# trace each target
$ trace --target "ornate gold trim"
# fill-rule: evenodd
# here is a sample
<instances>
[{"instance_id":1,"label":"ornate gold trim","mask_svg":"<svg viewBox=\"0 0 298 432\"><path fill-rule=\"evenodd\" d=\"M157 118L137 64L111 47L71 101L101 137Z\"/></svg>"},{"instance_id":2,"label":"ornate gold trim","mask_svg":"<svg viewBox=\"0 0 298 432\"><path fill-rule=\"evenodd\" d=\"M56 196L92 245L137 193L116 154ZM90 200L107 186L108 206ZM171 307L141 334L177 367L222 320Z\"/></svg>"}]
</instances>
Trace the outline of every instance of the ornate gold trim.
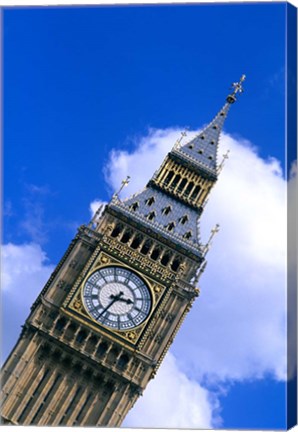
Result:
<instances>
[{"instance_id":1,"label":"ornate gold trim","mask_svg":"<svg viewBox=\"0 0 298 432\"><path fill-rule=\"evenodd\" d=\"M99 330L109 334L114 334L121 338L122 338L133 344L137 344L145 329L152 318L161 297L165 290L165 286L161 285L142 273L135 267L129 266L113 257L98 249L98 255L92 258L86 267L86 271L81 276L80 280L76 282L71 292L72 292L71 297L69 295L63 306L65 309L76 313L76 320L77 318L77 314L88 320L88 325L92 324L92 328L98 331ZM150 292L152 301L151 309L147 317L140 325L128 330L118 330L109 328L98 322L89 314L84 305L82 296L83 294L83 288L87 280L93 273L99 269L104 268L111 265L116 265L135 272L146 284Z\"/></svg>"}]
</instances>

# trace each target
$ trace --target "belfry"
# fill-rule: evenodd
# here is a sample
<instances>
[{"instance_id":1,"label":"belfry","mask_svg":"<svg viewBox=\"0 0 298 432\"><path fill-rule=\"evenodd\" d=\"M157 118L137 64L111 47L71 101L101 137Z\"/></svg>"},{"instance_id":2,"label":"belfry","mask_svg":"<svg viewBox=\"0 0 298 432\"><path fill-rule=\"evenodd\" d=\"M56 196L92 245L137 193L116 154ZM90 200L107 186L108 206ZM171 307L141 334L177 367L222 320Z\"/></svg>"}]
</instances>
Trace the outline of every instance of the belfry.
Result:
<instances>
[{"instance_id":1,"label":"belfry","mask_svg":"<svg viewBox=\"0 0 298 432\"><path fill-rule=\"evenodd\" d=\"M2 369L2 423L11 425L120 426L126 415L156 373L176 334L199 292L196 286L206 264L206 254L218 226L213 230L207 245L201 244L198 224L208 196L222 167L217 161L220 135L230 107L236 100L237 94L242 92L243 75L238 83L233 83L233 90L223 107L209 125L194 138L182 145L179 139L141 193L121 201L117 192L108 205L98 210L89 225L82 225L33 305L17 342ZM122 184L122 189L129 180L129 176Z\"/></svg>"}]
</instances>

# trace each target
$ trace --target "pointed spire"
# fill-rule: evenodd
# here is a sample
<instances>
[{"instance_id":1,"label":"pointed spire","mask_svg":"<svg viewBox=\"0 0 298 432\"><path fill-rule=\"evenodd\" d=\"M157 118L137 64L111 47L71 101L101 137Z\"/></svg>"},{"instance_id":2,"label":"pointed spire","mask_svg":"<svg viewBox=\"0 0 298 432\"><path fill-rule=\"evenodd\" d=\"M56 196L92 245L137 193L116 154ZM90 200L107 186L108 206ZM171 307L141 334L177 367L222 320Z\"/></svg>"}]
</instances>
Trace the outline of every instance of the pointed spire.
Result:
<instances>
[{"instance_id":1,"label":"pointed spire","mask_svg":"<svg viewBox=\"0 0 298 432\"><path fill-rule=\"evenodd\" d=\"M173 150L178 153L189 158L193 162L197 163L200 168L212 174L216 177L218 173L217 160L217 155L220 135L231 104L236 101L236 94L243 92L242 84L245 79L245 75L242 75L238 83L232 83L233 91L227 98L227 101L223 107L209 125L203 129L203 131L190 141L179 147L176 145Z\"/></svg>"}]
</instances>

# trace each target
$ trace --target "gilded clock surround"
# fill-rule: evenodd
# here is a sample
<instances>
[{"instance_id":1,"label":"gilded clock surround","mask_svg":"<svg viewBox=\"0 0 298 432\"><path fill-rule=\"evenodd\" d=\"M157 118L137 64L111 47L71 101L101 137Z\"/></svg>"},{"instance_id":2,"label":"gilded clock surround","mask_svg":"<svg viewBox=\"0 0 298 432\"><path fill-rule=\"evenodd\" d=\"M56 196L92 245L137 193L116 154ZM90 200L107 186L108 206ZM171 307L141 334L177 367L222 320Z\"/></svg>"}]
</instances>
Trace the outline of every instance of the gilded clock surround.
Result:
<instances>
[{"instance_id":1,"label":"gilded clock surround","mask_svg":"<svg viewBox=\"0 0 298 432\"><path fill-rule=\"evenodd\" d=\"M81 226L59 263L32 306L17 343L2 369L2 423L12 425L65 426L120 426L128 412L156 373L176 334L199 294L198 282L206 266L206 256L213 237L218 230L218 225L213 229L207 244L203 245L200 239L199 220L225 159L218 166L217 157L220 133L230 107L236 100L236 94L242 92L243 75L239 82L233 84L234 90L227 98L227 102L208 126L194 138L182 145L182 138L178 140L159 169L141 192L121 201L117 192L102 211L98 210L89 224ZM115 330L100 324L86 311L82 299L82 291L87 278L96 271L108 266L118 266L135 273L143 280L150 291L152 302L150 313L143 323L129 330ZM128 178L122 182L120 192L128 182Z\"/></svg>"},{"instance_id":2,"label":"gilded clock surround","mask_svg":"<svg viewBox=\"0 0 298 432\"><path fill-rule=\"evenodd\" d=\"M130 330L118 330L114 329L112 330L100 324L93 318L89 314L84 307L82 297L84 284L87 280L96 270L104 268L110 265L116 265L128 269L132 268L122 264L122 262L113 257L108 255L100 250L98 257L94 262L93 266L84 272L83 272L82 277L75 284L63 306L65 308L65 312L69 314L79 314L81 321L82 319L90 321L90 324L95 330L108 333L112 332L119 337L133 344L137 344L141 336L157 306L160 299L165 290L165 287L144 275L134 267L133 271L141 277L145 282L150 290L152 301L152 306L149 314L144 322Z\"/></svg>"}]
</instances>

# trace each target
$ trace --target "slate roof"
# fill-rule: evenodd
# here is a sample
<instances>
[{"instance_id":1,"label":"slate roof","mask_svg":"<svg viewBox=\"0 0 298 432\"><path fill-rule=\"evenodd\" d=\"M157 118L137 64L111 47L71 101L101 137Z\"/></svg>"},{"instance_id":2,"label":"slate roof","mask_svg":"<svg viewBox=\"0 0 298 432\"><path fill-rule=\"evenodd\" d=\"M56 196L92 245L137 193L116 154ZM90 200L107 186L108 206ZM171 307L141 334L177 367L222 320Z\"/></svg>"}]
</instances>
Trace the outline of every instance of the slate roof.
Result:
<instances>
[{"instance_id":1,"label":"slate roof","mask_svg":"<svg viewBox=\"0 0 298 432\"><path fill-rule=\"evenodd\" d=\"M176 153L189 158L198 165L198 168L202 168L216 176L217 172L217 157L220 134L230 106L230 103L226 103L209 125L203 129L203 131L190 141L174 151Z\"/></svg>"},{"instance_id":2,"label":"slate roof","mask_svg":"<svg viewBox=\"0 0 298 432\"><path fill-rule=\"evenodd\" d=\"M153 212L155 213L154 222L165 228L172 222L175 224L172 232L182 237L190 231L191 235L190 239L197 244L199 241L199 234L197 226L197 219L198 215L197 210L191 208L167 194L154 188L150 187L146 188L140 193L123 201L124 205L129 208L135 203L138 203L139 207L135 211L148 219L148 215ZM148 206L148 200L153 197L155 202ZM183 218L187 215L187 221L183 223Z\"/></svg>"},{"instance_id":3,"label":"slate roof","mask_svg":"<svg viewBox=\"0 0 298 432\"><path fill-rule=\"evenodd\" d=\"M199 239L198 218L198 214L196 210L189 207L160 191L149 186L139 193L123 201L118 200L116 196L108 206L122 212L125 215L148 228L177 244L178 244L198 256L202 256L202 250ZM154 203L149 206L145 202L154 196ZM173 222L176 224L170 232L166 227ZM163 210L171 205L171 210L168 214L164 214ZM155 217L151 220L147 217L151 212L155 212ZM132 205L137 202L140 206L135 210L132 209ZM187 214L188 220L182 225L181 220ZM192 236L188 238L183 236L190 231Z\"/></svg>"}]
</instances>

